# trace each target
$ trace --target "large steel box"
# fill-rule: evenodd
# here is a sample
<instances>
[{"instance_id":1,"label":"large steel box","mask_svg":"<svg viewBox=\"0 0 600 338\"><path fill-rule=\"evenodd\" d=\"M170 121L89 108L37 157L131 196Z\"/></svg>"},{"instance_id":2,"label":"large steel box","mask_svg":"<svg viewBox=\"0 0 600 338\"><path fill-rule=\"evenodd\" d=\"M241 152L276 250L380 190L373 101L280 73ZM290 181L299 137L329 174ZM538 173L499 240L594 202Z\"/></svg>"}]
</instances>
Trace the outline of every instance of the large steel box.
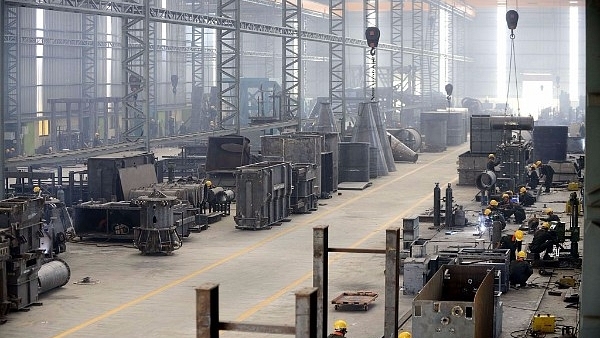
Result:
<instances>
[{"instance_id":1,"label":"large steel box","mask_svg":"<svg viewBox=\"0 0 600 338\"><path fill-rule=\"evenodd\" d=\"M430 273L429 265L429 258L425 257L421 257L417 258L413 257L409 257L404 259L403 282L403 295L416 295L424 286Z\"/></svg>"},{"instance_id":2,"label":"large steel box","mask_svg":"<svg viewBox=\"0 0 600 338\"><path fill-rule=\"evenodd\" d=\"M227 135L229 136L208 137L208 146L206 158L206 172L217 171L223 171L234 170L238 167L250 164L250 140L246 137L235 135Z\"/></svg>"},{"instance_id":3,"label":"large steel box","mask_svg":"<svg viewBox=\"0 0 600 338\"><path fill-rule=\"evenodd\" d=\"M413 242L414 241L419 238L419 215L414 215L403 219L402 237L403 245L403 250L409 250Z\"/></svg>"},{"instance_id":4,"label":"large steel box","mask_svg":"<svg viewBox=\"0 0 600 338\"><path fill-rule=\"evenodd\" d=\"M509 291L510 285L510 280L509 276L510 270L510 249L486 249L464 248L459 250L457 258L458 264L467 265L482 266L488 269L495 269L494 276L494 282L496 290L505 293Z\"/></svg>"},{"instance_id":5,"label":"large steel box","mask_svg":"<svg viewBox=\"0 0 600 338\"><path fill-rule=\"evenodd\" d=\"M489 153L472 153L470 150L458 156L458 172L459 176L458 185L466 185L475 186L477 176L486 170L488 159Z\"/></svg>"},{"instance_id":6,"label":"large steel box","mask_svg":"<svg viewBox=\"0 0 600 338\"><path fill-rule=\"evenodd\" d=\"M290 197L292 189L292 171L290 162L260 162L255 164L239 167L236 173L236 187L237 191L236 198L236 214L234 218L237 225L236 228L254 230L268 227L288 217L290 212Z\"/></svg>"},{"instance_id":7,"label":"large steel box","mask_svg":"<svg viewBox=\"0 0 600 338\"><path fill-rule=\"evenodd\" d=\"M494 280L493 272L484 267L477 266L443 265L427 283L413 301L412 331L413 337L482 338L494 337Z\"/></svg>"},{"instance_id":8,"label":"large steel box","mask_svg":"<svg viewBox=\"0 0 600 338\"><path fill-rule=\"evenodd\" d=\"M310 163L314 164L318 167L317 174L315 181L315 193L319 196L322 190L321 187L321 154L323 147L323 143L324 139L322 135L309 133L290 133L288 134L261 136L261 153L265 156L278 156L284 161L295 163Z\"/></svg>"},{"instance_id":9,"label":"large steel box","mask_svg":"<svg viewBox=\"0 0 600 338\"><path fill-rule=\"evenodd\" d=\"M110 201L121 201L129 199L129 191L135 188L144 187L157 182L156 172L154 166L154 154L150 153L129 151L113 154L94 157L88 159L88 176L89 192L91 200Z\"/></svg>"}]
</instances>

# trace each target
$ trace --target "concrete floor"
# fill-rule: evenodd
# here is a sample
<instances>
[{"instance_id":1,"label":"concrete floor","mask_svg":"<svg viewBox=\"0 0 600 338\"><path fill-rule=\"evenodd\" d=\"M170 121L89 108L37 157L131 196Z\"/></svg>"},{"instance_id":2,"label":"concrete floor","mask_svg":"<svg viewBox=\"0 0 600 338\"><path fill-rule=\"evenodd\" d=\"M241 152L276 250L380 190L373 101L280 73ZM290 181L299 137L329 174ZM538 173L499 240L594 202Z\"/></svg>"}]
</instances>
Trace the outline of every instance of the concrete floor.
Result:
<instances>
[{"instance_id":1,"label":"concrete floor","mask_svg":"<svg viewBox=\"0 0 600 338\"><path fill-rule=\"evenodd\" d=\"M292 215L291 220L269 230L247 231L235 229L233 216L229 216L200 233L194 233L184 240L183 247L170 256L143 256L129 243L89 242L69 243L67 252L59 256L70 265L72 275L69 284L40 296L43 306L33 307L27 312L10 313L6 324L0 326L0 337L195 337L195 287L207 282L219 283L220 320L294 326L294 291L312 285L312 244L313 226L329 225L329 247L366 248L385 249L385 228L401 227L403 218L422 213L433 207L433 187L437 181L444 189L449 182L453 185L455 202L465 207L469 219L482 208L474 199L475 187L456 186L458 155L468 150L467 144L439 153L420 153L418 163L397 163L395 173L372 180L373 186L361 191L344 190L330 199L319 200L319 210L310 214ZM328 328L337 318L345 319L349 325L349 337L380 338L383 334L384 302L384 255L366 254L330 253L329 276L329 300L345 291L367 290L379 293L379 297L367 311L337 311L330 305ZM546 285L553 289L553 281L564 275L579 275L579 270L556 270L552 278L539 276L536 271L530 279L537 287L511 291L501 297L504 304L503 337L521 337L535 313L551 313L560 318L559 324L576 326L577 309L566 308L560 297L546 295ZM433 239L428 246L428 253L453 245L484 246L471 226L449 236L422 223L420 229L421 237ZM529 212L540 211L543 203L558 211L563 211L568 192L558 190L542 197ZM221 337L282 337L275 335L221 331ZM411 309L412 296L401 295L400 302L400 315ZM74 284L86 276L97 282L91 285ZM510 223L505 232L510 233L516 229L516 225ZM402 326L410 331L410 319ZM565 222L569 217L558 214Z\"/></svg>"}]
</instances>

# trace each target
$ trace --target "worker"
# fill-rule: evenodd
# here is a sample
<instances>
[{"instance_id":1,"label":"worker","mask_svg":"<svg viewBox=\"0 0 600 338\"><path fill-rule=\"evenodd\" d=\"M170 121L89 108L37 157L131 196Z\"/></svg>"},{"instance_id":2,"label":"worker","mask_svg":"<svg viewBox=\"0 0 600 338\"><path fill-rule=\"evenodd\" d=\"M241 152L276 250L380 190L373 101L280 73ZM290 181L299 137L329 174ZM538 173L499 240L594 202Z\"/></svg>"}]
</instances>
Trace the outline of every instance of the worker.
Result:
<instances>
[{"instance_id":1,"label":"worker","mask_svg":"<svg viewBox=\"0 0 600 338\"><path fill-rule=\"evenodd\" d=\"M516 224L522 224L526 217L524 209L519 205L513 202L512 201L510 196L507 192L502 195L502 200L498 204L498 208L503 214L505 220L507 220L514 215Z\"/></svg>"},{"instance_id":2,"label":"worker","mask_svg":"<svg viewBox=\"0 0 600 338\"><path fill-rule=\"evenodd\" d=\"M529 192L528 192L526 187L521 187L519 191L519 202L521 206L527 207L532 206L535 202L535 197Z\"/></svg>"},{"instance_id":3,"label":"worker","mask_svg":"<svg viewBox=\"0 0 600 338\"><path fill-rule=\"evenodd\" d=\"M201 203L201 213L205 213L208 209L208 213L212 212L213 206L211 202L210 200L209 202L209 190L213 188L214 188L211 181L207 179L204 183L204 186L203 199Z\"/></svg>"},{"instance_id":4,"label":"worker","mask_svg":"<svg viewBox=\"0 0 600 338\"><path fill-rule=\"evenodd\" d=\"M506 220L503 213L499 208L499 202L494 199L492 199L489 204L488 209L490 209L492 213L488 216L492 222L497 221L501 223L502 224L502 228L503 230L506 226Z\"/></svg>"},{"instance_id":5,"label":"worker","mask_svg":"<svg viewBox=\"0 0 600 338\"><path fill-rule=\"evenodd\" d=\"M537 167L535 164L531 164L529 168L528 177L528 181L527 186L531 189L536 189L539 184L539 176L537 172Z\"/></svg>"},{"instance_id":6,"label":"worker","mask_svg":"<svg viewBox=\"0 0 600 338\"><path fill-rule=\"evenodd\" d=\"M347 332L347 323L343 320L339 319L341 320L336 320L334 323L334 332L330 334L327 338L345 337Z\"/></svg>"},{"instance_id":7,"label":"worker","mask_svg":"<svg viewBox=\"0 0 600 338\"><path fill-rule=\"evenodd\" d=\"M545 190L543 191L547 193L550 192L550 187L552 186L553 178L555 172L551 165L545 164L538 160L536 163L536 167L538 168L539 172L539 177L540 179L544 179L544 184Z\"/></svg>"},{"instance_id":8,"label":"worker","mask_svg":"<svg viewBox=\"0 0 600 338\"><path fill-rule=\"evenodd\" d=\"M529 277L533 274L533 270L530 264L525 260L526 254L524 251L520 251L517 253L517 257L515 261L511 261L510 266L509 277L511 285L518 287L520 286L523 287L527 285L527 281Z\"/></svg>"},{"instance_id":9,"label":"worker","mask_svg":"<svg viewBox=\"0 0 600 338\"><path fill-rule=\"evenodd\" d=\"M549 255L554 251L554 245L558 243L557 235L554 231L550 231L550 224L547 222L543 222L542 227L535 232L532 242L529 246L530 251L535 254L535 259L539 261L541 252L545 252L543 260L549 260L553 258Z\"/></svg>"},{"instance_id":10,"label":"worker","mask_svg":"<svg viewBox=\"0 0 600 338\"><path fill-rule=\"evenodd\" d=\"M547 208L543 211L546 215L546 217L540 218L541 220L549 223L554 222L560 222L560 218L555 214L554 213L552 208Z\"/></svg>"},{"instance_id":11,"label":"worker","mask_svg":"<svg viewBox=\"0 0 600 338\"><path fill-rule=\"evenodd\" d=\"M496 172L496 168L500 163L500 159L496 160L496 158L494 154L489 154L488 157L488 161L486 167L487 170Z\"/></svg>"},{"instance_id":12,"label":"worker","mask_svg":"<svg viewBox=\"0 0 600 338\"><path fill-rule=\"evenodd\" d=\"M399 334L398 338L410 338L412 337L411 333L407 332L408 331L404 331Z\"/></svg>"},{"instance_id":13,"label":"worker","mask_svg":"<svg viewBox=\"0 0 600 338\"><path fill-rule=\"evenodd\" d=\"M513 234L509 234L502 236L502 237L497 248L500 249L510 249L509 254L511 262L515 260L515 255L516 251L520 251L521 247L521 242L523 238L524 234L521 230L516 230Z\"/></svg>"},{"instance_id":14,"label":"worker","mask_svg":"<svg viewBox=\"0 0 600 338\"><path fill-rule=\"evenodd\" d=\"M36 197L41 197L41 192L42 194L41 188L39 186L35 186L33 189L33 192Z\"/></svg>"}]
</instances>

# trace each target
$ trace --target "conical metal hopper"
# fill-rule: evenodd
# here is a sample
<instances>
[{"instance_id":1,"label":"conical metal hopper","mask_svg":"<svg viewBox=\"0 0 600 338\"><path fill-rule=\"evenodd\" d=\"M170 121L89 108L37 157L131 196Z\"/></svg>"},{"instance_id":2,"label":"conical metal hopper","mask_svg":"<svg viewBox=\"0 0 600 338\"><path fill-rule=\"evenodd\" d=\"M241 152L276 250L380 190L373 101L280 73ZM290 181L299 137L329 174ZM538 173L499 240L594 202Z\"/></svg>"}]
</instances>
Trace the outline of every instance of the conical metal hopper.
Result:
<instances>
[{"instance_id":1,"label":"conical metal hopper","mask_svg":"<svg viewBox=\"0 0 600 338\"><path fill-rule=\"evenodd\" d=\"M378 176L385 176L389 174L380 139L372 112L370 103L361 102L359 105L359 111L355 128L353 133L352 142L367 142L373 147L380 149L377 153L377 168Z\"/></svg>"},{"instance_id":2,"label":"conical metal hopper","mask_svg":"<svg viewBox=\"0 0 600 338\"><path fill-rule=\"evenodd\" d=\"M331 108L331 104L328 102L321 102L317 120L313 127L313 131L324 133L329 132L337 132L337 129L333 113Z\"/></svg>"},{"instance_id":3,"label":"conical metal hopper","mask_svg":"<svg viewBox=\"0 0 600 338\"><path fill-rule=\"evenodd\" d=\"M389 139L388 138L386 128L384 124L380 113L379 108L378 102L371 102L371 108L378 134L380 140L388 171L393 173L396 169Z\"/></svg>"}]
</instances>

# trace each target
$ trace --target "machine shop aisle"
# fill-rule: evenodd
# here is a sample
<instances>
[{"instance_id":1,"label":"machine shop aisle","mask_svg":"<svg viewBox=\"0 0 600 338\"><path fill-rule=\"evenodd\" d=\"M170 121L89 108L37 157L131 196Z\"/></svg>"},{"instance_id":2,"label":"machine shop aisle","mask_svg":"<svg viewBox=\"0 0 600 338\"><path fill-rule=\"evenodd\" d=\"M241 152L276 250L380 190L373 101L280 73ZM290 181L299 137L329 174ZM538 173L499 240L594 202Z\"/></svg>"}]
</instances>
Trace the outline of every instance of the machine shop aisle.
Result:
<instances>
[{"instance_id":1,"label":"machine shop aisle","mask_svg":"<svg viewBox=\"0 0 600 338\"><path fill-rule=\"evenodd\" d=\"M207 282L219 283L220 320L280 325L294 325L294 291L312 285L312 238L314 225L329 225L329 243L330 247L385 248L385 228L402 226L402 219L432 208L434 182L444 186L457 180L456 159L467 147L449 147L445 153L420 153L418 163L398 163L396 172L374 180L372 186L362 191L343 190L332 198L320 200L318 210L310 214L292 215L291 220L269 230L247 231L234 229L233 214L214 224L206 231L194 233L184 240L183 247L169 256L143 256L128 243L105 243L93 242L69 243L67 252L61 258L71 266L71 281L65 286L42 295L43 306L33 307L27 312L11 313L6 324L0 326L0 335L7 337L96 337L104 336L123 337L195 337L195 287ZM330 306L328 328L336 318L344 318L349 324L349 337L380 338L383 334L384 290L384 259L383 255L330 253L329 301L344 291L367 290L379 293L379 297L367 311L336 311ZM232 332L221 332L221 337L268 337L273 335ZM399 311L401 315L411 308L412 296L401 296ZM74 284L88 276L94 283Z\"/></svg>"}]
</instances>

